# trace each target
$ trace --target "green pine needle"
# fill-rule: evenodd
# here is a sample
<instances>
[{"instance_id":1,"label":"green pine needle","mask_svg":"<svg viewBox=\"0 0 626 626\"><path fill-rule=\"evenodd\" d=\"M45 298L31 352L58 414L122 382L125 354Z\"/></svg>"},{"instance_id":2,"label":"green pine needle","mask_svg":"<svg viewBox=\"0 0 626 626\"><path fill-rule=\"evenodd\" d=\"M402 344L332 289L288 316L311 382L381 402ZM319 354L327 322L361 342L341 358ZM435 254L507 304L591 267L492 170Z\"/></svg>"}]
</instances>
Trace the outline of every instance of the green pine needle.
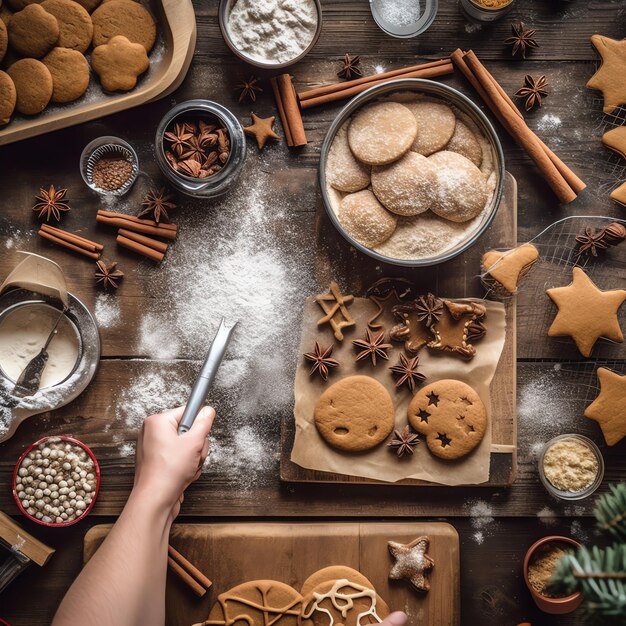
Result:
<instances>
[{"instance_id":1,"label":"green pine needle","mask_svg":"<svg viewBox=\"0 0 626 626\"><path fill-rule=\"evenodd\" d=\"M620 483L616 485L612 483L609 487L609 492L605 494L598 499L594 513L597 519L598 527L603 530L607 530L615 536L620 541L626 541L626 483Z\"/></svg>"}]
</instances>

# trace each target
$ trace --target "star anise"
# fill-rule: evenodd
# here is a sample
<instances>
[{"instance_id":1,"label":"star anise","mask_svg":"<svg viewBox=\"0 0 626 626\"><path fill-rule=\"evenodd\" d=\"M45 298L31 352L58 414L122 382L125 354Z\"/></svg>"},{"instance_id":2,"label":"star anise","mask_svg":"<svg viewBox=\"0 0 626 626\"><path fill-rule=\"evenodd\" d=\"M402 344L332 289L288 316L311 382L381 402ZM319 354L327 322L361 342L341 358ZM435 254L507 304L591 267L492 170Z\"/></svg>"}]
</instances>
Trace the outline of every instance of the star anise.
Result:
<instances>
[{"instance_id":1,"label":"star anise","mask_svg":"<svg viewBox=\"0 0 626 626\"><path fill-rule=\"evenodd\" d=\"M144 197L142 203L142 207L144 207L138 215L138 217L148 216L158 224L162 218L169 219L168 211L177 207L171 200L174 195L166 193L166 189L163 187L159 190L150 189Z\"/></svg>"},{"instance_id":2,"label":"star anise","mask_svg":"<svg viewBox=\"0 0 626 626\"><path fill-rule=\"evenodd\" d=\"M433 323L437 322L443 313L443 301L429 292L427 296L420 296L416 301L416 307L417 319L425 323L429 328Z\"/></svg>"},{"instance_id":3,"label":"star anise","mask_svg":"<svg viewBox=\"0 0 626 626\"><path fill-rule=\"evenodd\" d=\"M406 383L412 393L415 391L417 384L421 383L427 378L422 374L417 371L419 358L416 356L410 359L401 352L399 363L389 368L393 373L399 377L396 380L396 387L399 387Z\"/></svg>"},{"instance_id":4,"label":"star anise","mask_svg":"<svg viewBox=\"0 0 626 626\"><path fill-rule=\"evenodd\" d=\"M254 76L250 76L247 80L244 79L234 87L236 90L240 90L240 94L238 98L238 102L248 101L252 102L256 102L257 97L257 93L262 93L263 90L257 83L261 80Z\"/></svg>"},{"instance_id":5,"label":"star anise","mask_svg":"<svg viewBox=\"0 0 626 626\"><path fill-rule=\"evenodd\" d=\"M181 124L176 123L173 131L164 132L164 137L170 144L171 149L180 157L187 148L188 142L194 135L187 123Z\"/></svg>"},{"instance_id":6,"label":"star anise","mask_svg":"<svg viewBox=\"0 0 626 626\"><path fill-rule=\"evenodd\" d=\"M52 216L58 222L61 218L61 212L68 212L70 208L65 198L67 189L55 189L54 185L50 185L49 189L40 188L40 193L35 199L39 201L34 205L33 210L39 212L38 219L45 217L47 223Z\"/></svg>"},{"instance_id":7,"label":"star anise","mask_svg":"<svg viewBox=\"0 0 626 626\"><path fill-rule=\"evenodd\" d=\"M122 271L117 269L117 261L108 266L103 261L99 260L96 262L97 268L95 274L96 284L101 284L106 290L110 287L117 289L118 287L117 282L121 280L124 275Z\"/></svg>"},{"instance_id":8,"label":"star anise","mask_svg":"<svg viewBox=\"0 0 626 626\"><path fill-rule=\"evenodd\" d=\"M535 79L529 75L525 75L525 86L519 89L514 95L518 97L525 98L525 110L530 111L536 104L541 108L542 98L548 95L546 88L548 84L547 84L545 75Z\"/></svg>"},{"instance_id":9,"label":"star anise","mask_svg":"<svg viewBox=\"0 0 626 626\"><path fill-rule=\"evenodd\" d=\"M195 178L199 176L201 169L201 164L197 160L193 159L188 159L177 162L178 171L190 177Z\"/></svg>"},{"instance_id":10,"label":"star anise","mask_svg":"<svg viewBox=\"0 0 626 626\"><path fill-rule=\"evenodd\" d=\"M605 240L605 230L596 231L590 227L586 227L583 234L576 236L576 240L580 245L577 252L578 256L589 252L594 257L598 257L598 251L606 249L610 246Z\"/></svg>"},{"instance_id":11,"label":"star anise","mask_svg":"<svg viewBox=\"0 0 626 626\"><path fill-rule=\"evenodd\" d=\"M355 340L351 343L355 346L363 349L356 355L356 361L359 361L368 357L370 357L373 365L377 365L377 357L388 361L388 357L386 350L392 347L390 343L384 343L385 337L384 330L374 335L368 328L366 339L359 340Z\"/></svg>"},{"instance_id":12,"label":"star anise","mask_svg":"<svg viewBox=\"0 0 626 626\"><path fill-rule=\"evenodd\" d=\"M360 56L356 56L352 57L348 54L345 54L342 69L337 73L338 77L347 79L351 79L355 77L362 77L362 71L359 66L360 64Z\"/></svg>"},{"instance_id":13,"label":"star anise","mask_svg":"<svg viewBox=\"0 0 626 626\"><path fill-rule=\"evenodd\" d=\"M325 382L328 378L329 368L334 368L339 366L339 362L331 357L333 350L333 346L323 349L318 342L315 342L314 351L303 355L305 359L312 362L313 364L308 375L312 375L317 371Z\"/></svg>"},{"instance_id":14,"label":"star anise","mask_svg":"<svg viewBox=\"0 0 626 626\"><path fill-rule=\"evenodd\" d=\"M411 431L409 426L407 424L401 432L394 430L395 438L388 443L389 448L394 449L396 452L398 457L402 457L406 453L410 455L414 454L413 448L419 444L419 436Z\"/></svg>"},{"instance_id":15,"label":"star anise","mask_svg":"<svg viewBox=\"0 0 626 626\"><path fill-rule=\"evenodd\" d=\"M520 22L516 24L512 24L512 28L513 36L506 39L504 43L512 46L511 54L514 56L519 52L524 60L526 57L526 53L529 48L538 48L539 45L534 38L536 31L535 29L530 29L526 30L523 23Z\"/></svg>"},{"instance_id":16,"label":"star anise","mask_svg":"<svg viewBox=\"0 0 626 626\"><path fill-rule=\"evenodd\" d=\"M192 159L202 163L205 157L205 152L200 140L197 136L192 136L187 142L184 150L180 156L181 159L184 160Z\"/></svg>"}]
</instances>

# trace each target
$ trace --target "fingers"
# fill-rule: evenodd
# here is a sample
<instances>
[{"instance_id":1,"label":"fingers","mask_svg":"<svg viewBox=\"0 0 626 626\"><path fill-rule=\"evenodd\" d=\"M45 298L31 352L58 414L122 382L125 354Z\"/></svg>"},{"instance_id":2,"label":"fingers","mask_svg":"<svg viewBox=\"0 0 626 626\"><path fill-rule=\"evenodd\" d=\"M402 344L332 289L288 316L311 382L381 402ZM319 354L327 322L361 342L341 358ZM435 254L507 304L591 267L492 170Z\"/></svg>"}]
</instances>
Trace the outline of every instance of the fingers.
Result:
<instances>
[{"instance_id":1,"label":"fingers","mask_svg":"<svg viewBox=\"0 0 626 626\"><path fill-rule=\"evenodd\" d=\"M184 406L178 407L163 411L157 414L171 423L175 427L177 427L182 417L184 410Z\"/></svg>"},{"instance_id":2,"label":"fingers","mask_svg":"<svg viewBox=\"0 0 626 626\"><path fill-rule=\"evenodd\" d=\"M380 626L403 626L408 622L408 617L403 611L397 611L392 613L384 619Z\"/></svg>"},{"instance_id":3,"label":"fingers","mask_svg":"<svg viewBox=\"0 0 626 626\"><path fill-rule=\"evenodd\" d=\"M212 407L206 406L201 409L193 424L189 432L189 433L203 440L207 437L211 430L215 416L215 411Z\"/></svg>"}]
</instances>

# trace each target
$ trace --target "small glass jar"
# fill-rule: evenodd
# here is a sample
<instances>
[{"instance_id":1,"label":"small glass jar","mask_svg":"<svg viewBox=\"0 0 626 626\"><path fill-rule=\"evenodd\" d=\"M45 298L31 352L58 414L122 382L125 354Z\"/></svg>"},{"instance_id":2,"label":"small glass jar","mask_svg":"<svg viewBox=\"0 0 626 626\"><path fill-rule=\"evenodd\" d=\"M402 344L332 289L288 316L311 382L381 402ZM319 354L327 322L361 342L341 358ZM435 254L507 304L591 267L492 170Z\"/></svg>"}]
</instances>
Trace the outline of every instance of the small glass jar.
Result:
<instances>
[{"instance_id":1,"label":"small glass jar","mask_svg":"<svg viewBox=\"0 0 626 626\"><path fill-rule=\"evenodd\" d=\"M501 18L510 11L516 0L511 0L501 6L494 7L486 6L479 0L460 0L461 7L468 17L480 21L488 22L495 21Z\"/></svg>"},{"instance_id":2,"label":"small glass jar","mask_svg":"<svg viewBox=\"0 0 626 626\"><path fill-rule=\"evenodd\" d=\"M246 150L245 136L242 126L232 112L220 104L206 100L197 99L183 102L175 106L163 117L158 126L155 137L155 151L157 163L167 180L178 190L188 195L196 197L213 198L224 194L229 191L238 179L245 160ZM196 117L201 120L203 116L218 118L229 133L230 145L230 151L228 159L220 171L205 178L193 178L173 169L168 160L165 153L164 134L178 119L182 120Z\"/></svg>"},{"instance_id":3,"label":"small glass jar","mask_svg":"<svg viewBox=\"0 0 626 626\"><path fill-rule=\"evenodd\" d=\"M604 476L604 461L601 452L595 443L590 439L584 436L577 434L564 434L553 438L545 444L539 456L538 463L539 476L542 483L548 492L555 497L562 500L569 501L581 500L590 496L599 488ZM597 463L597 469L595 478L588 486L579 491L565 491L560 489L550 482L545 474L544 465L544 459L549 449L557 443L566 440L577 440L588 447L596 457Z\"/></svg>"},{"instance_id":4,"label":"small glass jar","mask_svg":"<svg viewBox=\"0 0 626 626\"><path fill-rule=\"evenodd\" d=\"M113 136L101 136L90 142L81 153L80 162L80 173L87 186L94 191L103 196L122 196L128 192L136 180L139 172L139 160L136 152L130 144L123 139ZM107 188L99 187L94 181L94 169L99 161L103 161L109 159L122 159L130 163L131 171L127 179L120 185L114 188Z\"/></svg>"}]
</instances>

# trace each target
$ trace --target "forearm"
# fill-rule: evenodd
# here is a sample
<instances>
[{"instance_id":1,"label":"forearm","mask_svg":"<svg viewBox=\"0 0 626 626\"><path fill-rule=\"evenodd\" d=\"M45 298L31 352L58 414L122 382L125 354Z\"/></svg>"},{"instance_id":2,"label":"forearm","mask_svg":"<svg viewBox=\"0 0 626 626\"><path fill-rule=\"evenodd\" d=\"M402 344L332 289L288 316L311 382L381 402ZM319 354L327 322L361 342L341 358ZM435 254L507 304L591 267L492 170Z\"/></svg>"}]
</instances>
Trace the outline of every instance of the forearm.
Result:
<instances>
[{"instance_id":1,"label":"forearm","mask_svg":"<svg viewBox=\"0 0 626 626\"><path fill-rule=\"evenodd\" d=\"M165 622L165 590L167 566L167 550L171 519L171 510L135 487L117 522L99 549L85 567L65 597L56 615L52 626L73 626L78 623L87 626L142 626L146 624L157 626Z\"/></svg>"}]
</instances>

